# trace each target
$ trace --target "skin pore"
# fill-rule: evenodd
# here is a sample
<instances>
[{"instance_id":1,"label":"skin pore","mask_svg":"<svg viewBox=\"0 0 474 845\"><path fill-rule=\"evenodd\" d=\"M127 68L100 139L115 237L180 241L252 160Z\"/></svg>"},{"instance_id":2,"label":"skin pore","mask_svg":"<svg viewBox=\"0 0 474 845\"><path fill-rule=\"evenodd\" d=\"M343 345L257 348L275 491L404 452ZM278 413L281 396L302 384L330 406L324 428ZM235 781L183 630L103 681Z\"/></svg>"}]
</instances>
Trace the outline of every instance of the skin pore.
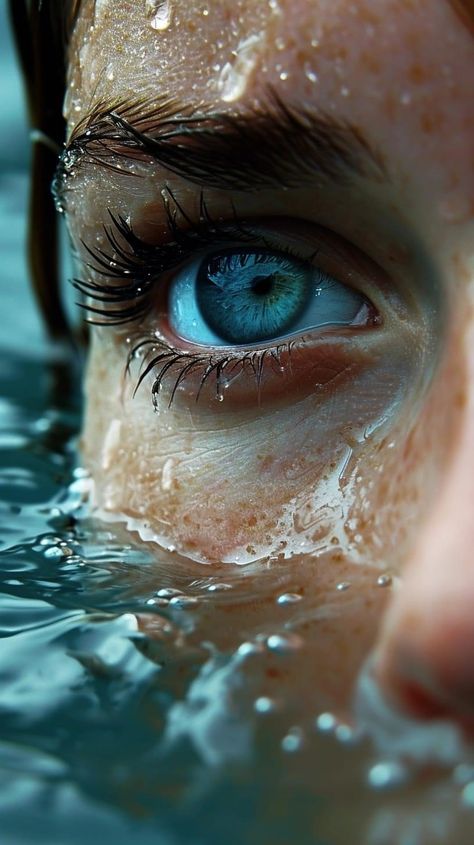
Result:
<instances>
[{"instance_id":1,"label":"skin pore","mask_svg":"<svg viewBox=\"0 0 474 845\"><path fill-rule=\"evenodd\" d=\"M471 717L474 577L463 546L449 580L436 552L441 509L457 538L455 498L472 502L466 468L474 461L472 303L474 208L472 69L474 41L446 0L333 0L176 1L172 3L85 2L72 36L66 113L70 137L57 188L78 258L79 289L103 295L88 304L103 311L91 333L82 452L95 483L94 502L102 516L120 516L171 567L209 565L228 576L233 564L252 564L241 580L243 597L231 607L210 606L199 635L207 628L222 649L282 618L274 599L281 591L305 596L305 613L291 629L305 643L286 678L266 681L292 690L301 708L319 705L347 711L357 673L370 648L378 641L379 676L386 692L422 716L445 712L466 725ZM211 347L181 338L170 321L168 294L180 273L207 254L240 248L297 256L358 295L361 314L353 321L296 331L292 348L269 339L248 348ZM234 160L254 156L254 180L232 186L199 170L182 173L187 161L227 132ZM263 178L272 152L272 125L295 113L299 131L314 140L300 151L300 175ZM160 272L146 275L161 247L195 229L208 232L207 242ZM129 284L130 274L120 275L120 261L131 252L133 236L143 252L131 257L150 290L117 304L111 286ZM403 578L395 597L377 587L377 577L386 572ZM136 301L147 305L122 325L108 325L121 310ZM262 120L259 159L242 127ZM175 144L189 149L178 166L169 151ZM317 159L330 137L331 167ZM212 146L216 169L225 145ZM161 139L163 148L146 147L146 138ZM244 600L254 582L259 601ZM455 627L447 614L462 607ZM443 550L451 549L452 537L445 533ZM169 348L185 356L174 363ZM458 694L464 677L469 690Z\"/></svg>"}]
</instances>

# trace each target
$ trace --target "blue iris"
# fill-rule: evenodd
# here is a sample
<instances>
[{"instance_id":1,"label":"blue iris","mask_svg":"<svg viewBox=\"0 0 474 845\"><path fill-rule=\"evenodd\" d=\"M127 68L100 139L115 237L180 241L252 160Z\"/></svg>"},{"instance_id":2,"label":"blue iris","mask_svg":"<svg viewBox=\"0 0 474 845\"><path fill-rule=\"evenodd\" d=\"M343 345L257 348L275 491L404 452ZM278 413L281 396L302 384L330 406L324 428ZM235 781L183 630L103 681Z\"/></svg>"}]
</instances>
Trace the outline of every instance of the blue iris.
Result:
<instances>
[{"instance_id":1,"label":"blue iris","mask_svg":"<svg viewBox=\"0 0 474 845\"><path fill-rule=\"evenodd\" d=\"M177 335L200 345L247 345L272 340L326 325L348 325L353 322L365 300L361 295L309 263L283 253L259 249L246 250L231 248L203 258L184 267L176 276L171 286L169 298L169 315L171 326Z\"/></svg>"}]
</instances>

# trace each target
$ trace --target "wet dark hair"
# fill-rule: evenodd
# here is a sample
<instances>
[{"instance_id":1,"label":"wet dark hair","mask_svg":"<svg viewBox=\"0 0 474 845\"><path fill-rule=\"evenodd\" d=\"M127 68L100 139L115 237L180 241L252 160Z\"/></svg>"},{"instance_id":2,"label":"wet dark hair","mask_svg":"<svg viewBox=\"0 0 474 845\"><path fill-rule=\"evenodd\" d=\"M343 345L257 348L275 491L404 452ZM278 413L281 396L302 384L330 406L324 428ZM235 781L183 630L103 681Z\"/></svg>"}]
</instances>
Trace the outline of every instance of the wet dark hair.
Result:
<instances>
[{"instance_id":1,"label":"wet dark hair","mask_svg":"<svg viewBox=\"0 0 474 845\"><path fill-rule=\"evenodd\" d=\"M59 340L72 337L60 294L59 237L58 217L51 192L51 185L57 164L58 154L64 144L66 128L62 113L67 71L67 44L83 0L8 0L12 25L25 82L32 137L31 186L29 216L28 253L31 278L39 306L51 337ZM474 0L448 0L453 8L461 17L470 30L474 33ZM93 8L95 0L90 0Z\"/></svg>"},{"instance_id":2,"label":"wet dark hair","mask_svg":"<svg viewBox=\"0 0 474 845\"><path fill-rule=\"evenodd\" d=\"M60 293L59 240L58 218L51 192L51 184L57 164L58 154L64 143L66 127L62 112L66 81L67 42L79 10L80 0L9 0L10 17L25 85L27 105L32 133L30 202L27 251L31 278L36 297L50 336L58 340L71 337Z\"/></svg>"}]
</instances>

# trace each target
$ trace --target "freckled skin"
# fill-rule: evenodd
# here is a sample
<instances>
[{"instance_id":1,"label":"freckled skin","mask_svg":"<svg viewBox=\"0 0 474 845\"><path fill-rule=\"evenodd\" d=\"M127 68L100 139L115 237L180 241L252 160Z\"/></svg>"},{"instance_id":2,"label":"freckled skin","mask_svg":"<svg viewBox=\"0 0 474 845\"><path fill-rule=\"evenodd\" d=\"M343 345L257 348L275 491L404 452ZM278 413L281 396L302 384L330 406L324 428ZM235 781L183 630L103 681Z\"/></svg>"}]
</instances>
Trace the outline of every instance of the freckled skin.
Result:
<instances>
[{"instance_id":1,"label":"freckled skin","mask_svg":"<svg viewBox=\"0 0 474 845\"><path fill-rule=\"evenodd\" d=\"M305 672L298 661L292 682L307 702L313 695L340 709L347 708L355 675L376 636L376 628L387 599L372 588L379 570L416 570L412 555L459 456L474 382L468 336L472 314L474 177L472 163L474 112L470 69L474 64L474 42L445 0L370 0L322 2L280 0L277 12L269 12L268 2L215 0L204 17L201 2L174 2L171 26L163 33L152 29L140 6L119 1L102 7L91 31L91 11L86 2L72 40L66 114L71 132L95 102L111 99L118 102L139 91L144 97L184 95L190 103L236 110L264 97L268 84L287 102L305 103L361 127L383 156L389 184L300 191L290 195L293 216L330 228L365 252L382 270L366 283L385 322L379 330L353 340L351 377L344 379L344 367L318 392L299 391L280 404L263 392L261 406L236 407L229 398L219 405L208 390L199 406L180 399L170 410L161 396L154 414L148 382L132 397L134 382L124 377L127 333L94 330L89 358L82 451L96 481L96 503L103 509L147 522L148 529L192 560L211 562L218 571L223 561L256 559L267 555L294 563L294 577L317 608L333 602L334 569L358 583L356 604L341 599L331 622L313 622L304 656L322 668L317 677ZM158 190L168 175L151 165L138 181L100 170L70 176L67 215L74 243L96 236L109 208L130 218L142 235L158 239L166 226ZM234 103L221 102L220 72L245 38L258 33L258 48L241 95ZM268 193L232 199L237 214L288 215L289 195ZM235 603L231 628L238 633L274 618L274 595L265 609ZM121 422L120 437L104 469L104 442L113 419ZM219 611L207 620L214 637L226 643L228 622ZM209 202L219 214L230 215L228 200L217 191ZM177 178L173 187L186 198L197 193ZM382 279L388 275L400 292L390 296ZM390 637L385 655L395 653L396 623ZM391 668L381 673L392 691ZM336 683L330 666L339 666ZM332 587L319 590L318 579Z\"/></svg>"}]
</instances>

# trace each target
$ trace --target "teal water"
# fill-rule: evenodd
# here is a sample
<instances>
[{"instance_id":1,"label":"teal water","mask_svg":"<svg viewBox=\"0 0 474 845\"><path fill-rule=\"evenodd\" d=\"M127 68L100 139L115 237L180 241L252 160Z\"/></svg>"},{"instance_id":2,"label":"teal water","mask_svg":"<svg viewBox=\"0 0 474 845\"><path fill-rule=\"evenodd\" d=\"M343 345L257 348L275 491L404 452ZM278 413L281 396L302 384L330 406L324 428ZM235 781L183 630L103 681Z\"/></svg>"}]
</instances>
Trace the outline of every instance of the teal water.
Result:
<instances>
[{"instance_id":1,"label":"teal water","mask_svg":"<svg viewBox=\"0 0 474 845\"><path fill-rule=\"evenodd\" d=\"M469 845L474 840L473 811L466 799L474 768L456 766L444 772L424 772L422 778L394 777L385 789L369 784L381 756L366 739L355 743L317 730L317 713L301 722L302 703L282 694L275 707L261 694L271 671L285 671L292 659L291 649L271 649L268 637L279 631L261 629L258 622L212 636L212 617L251 599L256 604L281 581L281 593L285 591L285 571L256 573L230 566L225 581L206 567L177 561L173 572L119 525L104 524L90 516L83 501L87 480L80 468L75 444L80 424L80 373L47 347L29 291L24 256L24 224L27 188L27 150L19 87L6 49L4 8L0 4L0 72L9 89L0 121L0 244L2 282L0 296L0 845L75 845L107 843L143 845L453 845ZM290 605L281 611L288 626L296 609Z\"/></svg>"}]
</instances>

